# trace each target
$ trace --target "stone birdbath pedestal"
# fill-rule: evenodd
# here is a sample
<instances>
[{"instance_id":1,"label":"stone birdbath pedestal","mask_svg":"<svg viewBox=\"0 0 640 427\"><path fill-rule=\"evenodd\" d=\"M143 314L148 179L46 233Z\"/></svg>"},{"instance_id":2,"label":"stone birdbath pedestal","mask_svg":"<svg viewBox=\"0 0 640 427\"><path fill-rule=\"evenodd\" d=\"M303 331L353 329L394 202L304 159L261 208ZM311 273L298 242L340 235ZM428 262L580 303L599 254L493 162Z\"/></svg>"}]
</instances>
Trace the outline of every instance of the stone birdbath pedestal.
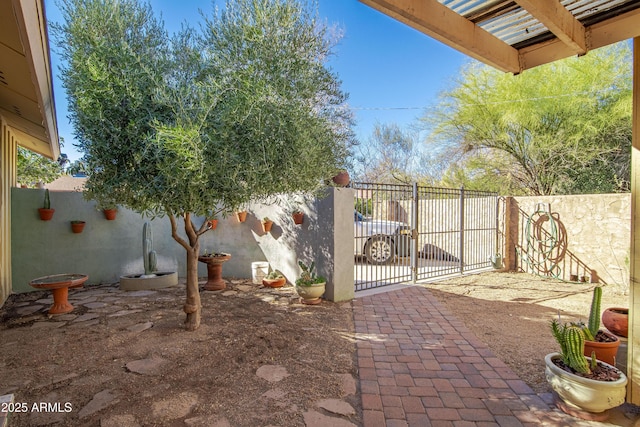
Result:
<instances>
[{"instance_id":1,"label":"stone birdbath pedestal","mask_svg":"<svg viewBox=\"0 0 640 427\"><path fill-rule=\"evenodd\" d=\"M225 253L216 253L214 254L206 254L198 257L199 261L207 264L208 280L204 287L205 290L215 291L226 289L226 281L222 277L222 264L230 259L232 255Z\"/></svg>"},{"instance_id":2,"label":"stone birdbath pedestal","mask_svg":"<svg viewBox=\"0 0 640 427\"><path fill-rule=\"evenodd\" d=\"M34 279L29 284L33 287L39 289L47 289L52 291L54 302L48 312L50 315L59 314L63 314L71 312L74 308L68 301L68 289L73 288L82 287L83 283L88 279L88 275L80 274L59 274L55 275L46 276Z\"/></svg>"}]
</instances>

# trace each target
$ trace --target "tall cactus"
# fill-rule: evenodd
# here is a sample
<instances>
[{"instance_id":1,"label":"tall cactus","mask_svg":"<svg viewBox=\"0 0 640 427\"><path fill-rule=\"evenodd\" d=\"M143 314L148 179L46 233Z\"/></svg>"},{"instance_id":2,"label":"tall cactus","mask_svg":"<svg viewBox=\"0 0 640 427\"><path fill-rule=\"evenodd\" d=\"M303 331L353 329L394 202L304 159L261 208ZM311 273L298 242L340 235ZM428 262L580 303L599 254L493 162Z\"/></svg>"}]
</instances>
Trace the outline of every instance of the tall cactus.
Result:
<instances>
[{"instance_id":1,"label":"tall cactus","mask_svg":"<svg viewBox=\"0 0 640 427\"><path fill-rule=\"evenodd\" d=\"M153 240L152 236L151 225L149 222L145 222L143 228L143 256L145 275L146 276L152 275L157 268L157 255L153 248Z\"/></svg>"},{"instance_id":2,"label":"tall cactus","mask_svg":"<svg viewBox=\"0 0 640 427\"><path fill-rule=\"evenodd\" d=\"M49 189L45 189L44 201L43 206L44 209L50 209L50 198Z\"/></svg>"},{"instance_id":3,"label":"tall cactus","mask_svg":"<svg viewBox=\"0 0 640 427\"><path fill-rule=\"evenodd\" d=\"M600 314L602 294L602 289L600 286L596 286L593 291L593 294L588 323L588 329L591 336L587 336L587 340L594 340L600 327Z\"/></svg>"}]
</instances>

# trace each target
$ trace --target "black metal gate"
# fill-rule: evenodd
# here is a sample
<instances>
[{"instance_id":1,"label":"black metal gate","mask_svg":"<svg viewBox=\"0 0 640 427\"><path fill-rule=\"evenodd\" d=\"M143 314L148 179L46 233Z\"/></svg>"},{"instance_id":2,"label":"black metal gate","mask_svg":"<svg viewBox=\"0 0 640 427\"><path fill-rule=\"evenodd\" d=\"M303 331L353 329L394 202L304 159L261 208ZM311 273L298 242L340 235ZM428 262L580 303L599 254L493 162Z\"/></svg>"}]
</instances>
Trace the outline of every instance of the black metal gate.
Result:
<instances>
[{"instance_id":1,"label":"black metal gate","mask_svg":"<svg viewBox=\"0 0 640 427\"><path fill-rule=\"evenodd\" d=\"M354 235L356 261L354 265L354 277L357 291L401 282L422 280L491 267L498 247L498 197L497 193L459 189L428 187L414 185L351 183L355 190Z\"/></svg>"}]
</instances>

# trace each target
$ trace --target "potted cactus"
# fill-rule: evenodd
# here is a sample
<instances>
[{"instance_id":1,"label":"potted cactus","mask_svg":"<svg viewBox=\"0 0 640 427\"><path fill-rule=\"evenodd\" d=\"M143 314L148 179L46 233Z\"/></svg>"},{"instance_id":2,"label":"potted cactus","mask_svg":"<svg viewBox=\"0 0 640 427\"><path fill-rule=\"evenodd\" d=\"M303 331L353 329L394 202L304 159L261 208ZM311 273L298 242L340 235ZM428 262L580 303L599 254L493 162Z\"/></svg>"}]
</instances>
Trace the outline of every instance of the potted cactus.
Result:
<instances>
[{"instance_id":1,"label":"potted cactus","mask_svg":"<svg viewBox=\"0 0 640 427\"><path fill-rule=\"evenodd\" d=\"M266 287L277 288L282 287L286 283L286 279L282 273L278 270L274 270L262 279L262 284Z\"/></svg>"},{"instance_id":2,"label":"potted cactus","mask_svg":"<svg viewBox=\"0 0 640 427\"><path fill-rule=\"evenodd\" d=\"M627 378L619 369L596 358L595 353L590 357L584 356L585 336L583 325L574 323L562 325L554 319L551 323L552 334L560 346L561 352L548 354L545 359L547 381L556 394L558 407L568 414L585 419L603 421L608 417L607 410L620 405L625 402Z\"/></svg>"},{"instance_id":3,"label":"potted cactus","mask_svg":"<svg viewBox=\"0 0 640 427\"><path fill-rule=\"evenodd\" d=\"M142 239L144 274L120 276L120 289L127 290L140 290L157 289L178 285L178 279L177 272L157 272L157 254L153 249L153 237L150 222L145 222L143 226Z\"/></svg>"},{"instance_id":4,"label":"potted cactus","mask_svg":"<svg viewBox=\"0 0 640 427\"><path fill-rule=\"evenodd\" d=\"M40 217L41 220L46 221L51 220L53 215L56 209L52 209L51 210L49 189L45 189L43 207L38 209Z\"/></svg>"},{"instance_id":5,"label":"potted cactus","mask_svg":"<svg viewBox=\"0 0 640 427\"><path fill-rule=\"evenodd\" d=\"M321 297L325 291L326 279L321 276L317 276L315 272L315 263L313 262L308 266L299 260L298 264L302 271L298 279L296 279L296 290L301 298L301 302L305 304L315 305L321 302Z\"/></svg>"},{"instance_id":6,"label":"potted cactus","mask_svg":"<svg viewBox=\"0 0 640 427\"><path fill-rule=\"evenodd\" d=\"M615 365L617 353L620 343L618 337L611 333L600 328L600 323L601 317L600 313L602 294L602 287L596 286L593 291L593 294L588 323L586 327L583 326L583 331L585 335L585 356L590 356L594 351L597 359L612 365Z\"/></svg>"}]
</instances>

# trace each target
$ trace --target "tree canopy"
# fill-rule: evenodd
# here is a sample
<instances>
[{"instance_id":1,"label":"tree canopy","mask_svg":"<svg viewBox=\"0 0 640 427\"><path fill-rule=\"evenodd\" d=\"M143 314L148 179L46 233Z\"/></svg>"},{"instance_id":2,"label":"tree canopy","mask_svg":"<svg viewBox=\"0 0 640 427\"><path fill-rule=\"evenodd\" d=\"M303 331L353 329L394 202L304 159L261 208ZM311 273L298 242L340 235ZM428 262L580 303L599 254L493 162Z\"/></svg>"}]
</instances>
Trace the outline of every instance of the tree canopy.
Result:
<instances>
[{"instance_id":1,"label":"tree canopy","mask_svg":"<svg viewBox=\"0 0 640 427\"><path fill-rule=\"evenodd\" d=\"M199 323L200 303L197 288L198 237L207 231L207 219L220 213L228 214L247 201L265 199L280 193L313 193L346 162L352 137L351 118L338 78L325 64L337 40L333 29L320 21L312 8L295 0L228 0L225 7L205 17L199 32L185 25L181 32L170 37L148 3L131 0L62 0L64 22L53 27L64 60L63 81L70 103L70 117L90 175L86 184L88 196L106 204L115 202L144 214L169 215L174 239L187 250L187 329L196 329ZM177 231L177 220L184 220L184 235ZM200 224L194 224L192 214L205 218Z\"/></svg>"},{"instance_id":2,"label":"tree canopy","mask_svg":"<svg viewBox=\"0 0 640 427\"><path fill-rule=\"evenodd\" d=\"M443 177L443 184L498 191L504 194L530 194L534 195L611 192L628 190L631 140L631 56L628 42L593 50L584 57L563 60L529 70L520 75L513 76L474 62L465 67L453 88L443 93L437 106L426 113L423 120L433 132L429 142L443 148L441 160L450 165Z\"/></svg>"},{"instance_id":3,"label":"tree canopy","mask_svg":"<svg viewBox=\"0 0 640 427\"><path fill-rule=\"evenodd\" d=\"M17 152L17 178L18 182L24 185L34 185L40 182L47 183L52 182L64 173L63 167L67 156L63 154L57 162L46 158L27 149L19 146Z\"/></svg>"}]
</instances>

